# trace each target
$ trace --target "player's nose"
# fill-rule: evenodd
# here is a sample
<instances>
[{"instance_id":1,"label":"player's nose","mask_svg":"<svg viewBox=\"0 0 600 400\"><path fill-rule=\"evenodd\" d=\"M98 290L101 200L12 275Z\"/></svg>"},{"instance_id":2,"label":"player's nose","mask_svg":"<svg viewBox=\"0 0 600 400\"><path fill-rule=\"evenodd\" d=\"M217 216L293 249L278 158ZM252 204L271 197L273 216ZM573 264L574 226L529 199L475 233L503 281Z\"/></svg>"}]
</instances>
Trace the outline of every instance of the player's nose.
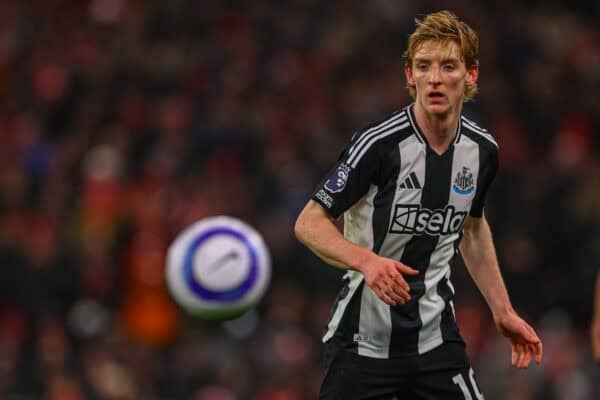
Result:
<instances>
[{"instance_id":1,"label":"player's nose","mask_svg":"<svg viewBox=\"0 0 600 400\"><path fill-rule=\"evenodd\" d=\"M440 83L441 81L441 74L440 67L436 65L433 65L429 72L429 82L433 84Z\"/></svg>"}]
</instances>

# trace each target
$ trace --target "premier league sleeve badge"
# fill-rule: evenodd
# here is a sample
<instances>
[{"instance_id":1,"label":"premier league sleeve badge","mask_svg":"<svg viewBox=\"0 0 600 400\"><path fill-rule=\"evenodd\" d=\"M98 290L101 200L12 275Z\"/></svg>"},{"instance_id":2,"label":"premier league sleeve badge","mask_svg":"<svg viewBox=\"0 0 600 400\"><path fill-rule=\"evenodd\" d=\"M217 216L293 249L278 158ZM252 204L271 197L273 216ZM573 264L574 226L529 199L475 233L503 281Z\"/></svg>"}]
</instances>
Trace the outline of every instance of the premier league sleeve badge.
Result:
<instances>
[{"instance_id":1,"label":"premier league sleeve badge","mask_svg":"<svg viewBox=\"0 0 600 400\"><path fill-rule=\"evenodd\" d=\"M325 189L331 193L337 193L342 191L346 186L351 168L346 163L342 163L338 165L338 166L330 176L324 185Z\"/></svg>"}]
</instances>

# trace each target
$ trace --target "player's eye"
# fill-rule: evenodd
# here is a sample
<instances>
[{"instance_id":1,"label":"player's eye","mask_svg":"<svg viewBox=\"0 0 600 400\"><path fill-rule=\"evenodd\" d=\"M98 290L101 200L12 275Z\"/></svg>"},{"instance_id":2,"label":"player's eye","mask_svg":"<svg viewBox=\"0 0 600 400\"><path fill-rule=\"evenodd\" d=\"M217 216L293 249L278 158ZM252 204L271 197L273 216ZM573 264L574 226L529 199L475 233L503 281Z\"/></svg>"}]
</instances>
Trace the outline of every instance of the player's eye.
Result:
<instances>
[{"instance_id":1,"label":"player's eye","mask_svg":"<svg viewBox=\"0 0 600 400\"><path fill-rule=\"evenodd\" d=\"M451 72L455 70L456 69L456 65L454 64L445 64L444 67L445 70L449 72Z\"/></svg>"}]
</instances>

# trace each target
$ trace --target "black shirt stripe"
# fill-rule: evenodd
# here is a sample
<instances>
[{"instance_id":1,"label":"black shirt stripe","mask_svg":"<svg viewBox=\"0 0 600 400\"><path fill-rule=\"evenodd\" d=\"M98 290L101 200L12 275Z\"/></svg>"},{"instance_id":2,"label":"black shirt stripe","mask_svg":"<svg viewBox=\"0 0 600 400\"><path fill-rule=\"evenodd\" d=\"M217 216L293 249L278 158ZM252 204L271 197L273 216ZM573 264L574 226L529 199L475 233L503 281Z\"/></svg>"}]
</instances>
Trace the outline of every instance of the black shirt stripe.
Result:
<instances>
[{"instance_id":1,"label":"black shirt stripe","mask_svg":"<svg viewBox=\"0 0 600 400\"><path fill-rule=\"evenodd\" d=\"M423 296L425 289L424 279L426 270L429 265L432 253L438 244L439 236L424 235L414 235L406 246L401 262L420 271L418 276L404 276L411 287L411 300L403 305L397 306L391 315L392 321L392 334L390 346L390 354L418 354L418 343L419 331L422 325L420 321L418 299ZM425 182L422 190L421 207L432 210L441 209L448 205L454 147L450 146L444 154L438 155L427 146L425 170Z\"/></svg>"}]
</instances>

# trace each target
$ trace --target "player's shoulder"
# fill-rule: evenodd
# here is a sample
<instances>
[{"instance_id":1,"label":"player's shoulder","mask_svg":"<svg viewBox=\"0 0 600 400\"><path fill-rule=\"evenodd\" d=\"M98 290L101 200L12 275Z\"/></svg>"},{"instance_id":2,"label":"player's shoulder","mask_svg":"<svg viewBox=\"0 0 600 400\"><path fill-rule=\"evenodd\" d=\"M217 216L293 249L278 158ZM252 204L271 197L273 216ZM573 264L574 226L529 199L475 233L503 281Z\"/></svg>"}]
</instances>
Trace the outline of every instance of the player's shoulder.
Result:
<instances>
[{"instance_id":1,"label":"player's shoulder","mask_svg":"<svg viewBox=\"0 0 600 400\"><path fill-rule=\"evenodd\" d=\"M357 130L352 137L350 148L351 152L360 149L378 147L383 144L387 144L391 141L398 141L410 128L410 123L406 108L404 108L385 115Z\"/></svg>"},{"instance_id":2,"label":"player's shoulder","mask_svg":"<svg viewBox=\"0 0 600 400\"><path fill-rule=\"evenodd\" d=\"M357 130L352 137L352 143L368 140L377 141L408 128L410 124L407 113L407 109L403 107L403 109L388 113L372 122L369 123Z\"/></svg>"},{"instance_id":3,"label":"player's shoulder","mask_svg":"<svg viewBox=\"0 0 600 400\"><path fill-rule=\"evenodd\" d=\"M367 154L381 154L382 149L389 148L391 143L397 143L407 136L410 128L410 123L406 108L394 112L358 130L353 136L348 151L348 159L352 166L356 166L360 160Z\"/></svg>"},{"instance_id":4,"label":"player's shoulder","mask_svg":"<svg viewBox=\"0 0 600 400\"><path fill-rule=\"evenodd\" d=\"M497 152L499 147L498 143L491 132L479 122L475 121L475 119L464 114L462 114L460 118L461 129L461 133L479 144L484 148L492 152Z\"/></svg>"}]
</instances>

